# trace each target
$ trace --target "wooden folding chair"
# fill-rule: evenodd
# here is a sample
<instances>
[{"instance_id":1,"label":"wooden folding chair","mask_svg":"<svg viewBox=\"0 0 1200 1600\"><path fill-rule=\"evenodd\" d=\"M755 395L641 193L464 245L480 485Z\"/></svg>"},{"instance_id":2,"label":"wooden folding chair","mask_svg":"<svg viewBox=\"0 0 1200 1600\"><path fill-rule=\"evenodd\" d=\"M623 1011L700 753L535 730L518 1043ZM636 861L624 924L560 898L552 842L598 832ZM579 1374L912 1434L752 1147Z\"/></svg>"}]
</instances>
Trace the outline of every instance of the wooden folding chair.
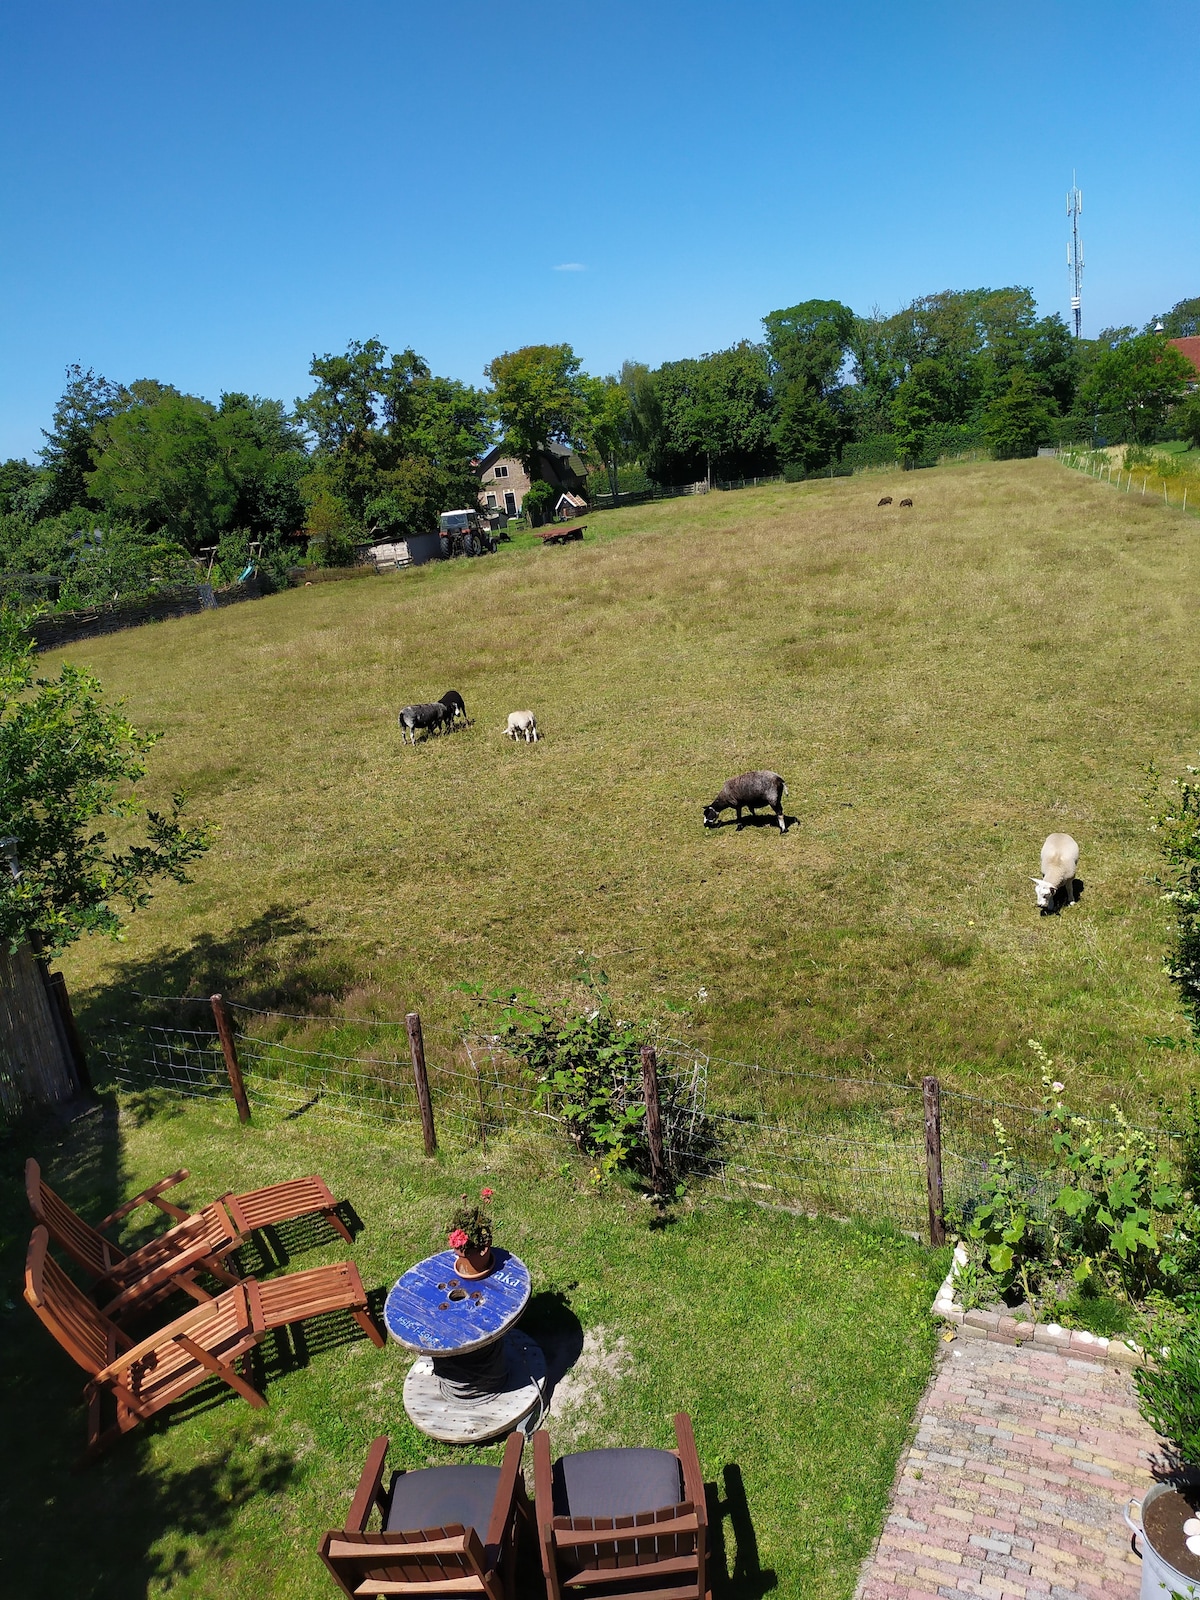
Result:
<instances>
[{"instance_id":1,"label":"wooden folding chair","mask_svg":"<svg viewBox=\"0 0 1200 1600\"><path fill-rule=\"evenodd\" d=\"M106 1314L124 1320L179 1288L202 1303L211 1298L196 1279L201 1268L230 1287L238 1281L223 1259L246 1241L254 1230L314 1212L321 1212L349 1244L352 1237L334 1208L336 1203L325 1182L315 1175L239 1195L229 1194L192 1215L163 1198L164 1192L189 1177L184 1168L146 1189L92 1228L45 1183L35 1158L26 1162L26 1191L35 1220L47 1229L53 1239L95 1282L95 1293ZM106 1230L146 1202L153 1204L177 1222L168 1231L128 1254L104 1234Z\"/></svg>"},{"instance_id":2,"label":"wooden folding chair","mask_svg":"<svg viewBox=\"0 0 1200 1600\"><path fill-rule=\"evenodd\" d=\"M520 1468L524 1437L517 1431L508 1436L501 1467L456 1464L394 1474L386 1492L382 1487L388 1444L386 1435L373 1441L344 1529L327 1532L319 1551L343 1595L354 1597L413 1595L432 1600L440 1596L481 1596L488 1600L513 1600L519 1524L530 1520L530 1509ZM373 1509L380 1511L381 1532L366 1531Z\"/></svg>"},{"instance_id":3,"label":"wooden folding chair","mask_svg":"<svg viewBox=\"0 0 1200 1600\"><path fill-rule=\"evenodd\" d=\"M339 1309L349 1309L380 1347L384 1341L366 1313L366 1296L355 1265L342 1262L292 1275L295 1286L289 1296L278 1295L264 1303L255 1294L260 1287L252 1278L238 1283L136 1343L90 1301L48 1253L49 1235L44 1225L33 1230L27 1256L24 1298L60 1345L90 1377L84 1392L88 1403L87 1459L98 1453L117 1437L158 1412L211 1376L219 1377L256 1408L267 1401L232 1366L273 1328ZM116 1423L102 1428L102 1402L110 1394L116 1404Z\"/></svg>"},{"instance_id":4,"label":"wooden folding chair","mask_svg":"<svg viewBox=\"0 0 1200 1600\"><path fill-rule=\"evenodd\" d=\"M711 1600L707 1556L707 1520L704 1487L690 1418L682 1412L674 1417L678 1450L606 1449L563 1457L552 1463L549 1436L545 1429L534 1433L535 1508L543 1566L549 1600L595 1593L597 1585L620 1600Z\"/></svg>"}]
</instances>

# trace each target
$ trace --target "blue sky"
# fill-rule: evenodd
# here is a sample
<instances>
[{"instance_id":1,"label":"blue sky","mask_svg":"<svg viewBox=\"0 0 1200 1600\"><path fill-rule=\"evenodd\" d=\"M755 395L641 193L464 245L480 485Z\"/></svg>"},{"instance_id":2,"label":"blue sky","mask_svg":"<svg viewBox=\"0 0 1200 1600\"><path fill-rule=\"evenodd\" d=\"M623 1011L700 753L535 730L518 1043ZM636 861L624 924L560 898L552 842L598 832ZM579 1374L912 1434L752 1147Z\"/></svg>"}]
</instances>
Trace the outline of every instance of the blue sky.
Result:
<instances>
[{"instance_id":1,"label":"blue sky","mask_svg":"<svg viewBox=\"0 0 1200 1600\"><path fill-rule=\"evenodd\" d=\"M1067 311L1064 196L1074 166L1085 195L1085 333L1149 315L1200 289L1200 211L1195 195L1200 109L1194 82L1195 4L919 3L622 3L605 5L333 3L5 0L0 20L0 456L34 453L70 361L125 381L147 375L213 398L226 388L292 399L306 389L310 356L374 334L394 349L411 343L438 371L476 383L492 355L526 343L571 341L590 371L613 371L626 356L656 363L757 336L763 313L815 295L888 310L935 289L1029 284L1045 311Z\"/></svg>"}]
</instances>

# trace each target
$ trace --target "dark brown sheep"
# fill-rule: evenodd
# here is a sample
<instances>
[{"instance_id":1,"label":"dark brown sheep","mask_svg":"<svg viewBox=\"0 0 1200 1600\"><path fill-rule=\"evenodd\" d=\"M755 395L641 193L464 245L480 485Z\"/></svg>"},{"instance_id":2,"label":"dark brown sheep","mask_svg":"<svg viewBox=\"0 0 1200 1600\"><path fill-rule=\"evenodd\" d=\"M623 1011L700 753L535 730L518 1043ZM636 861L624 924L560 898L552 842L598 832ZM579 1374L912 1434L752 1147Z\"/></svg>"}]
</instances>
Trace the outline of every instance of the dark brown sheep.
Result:
<instances>
[{"instance_id":1,"label":"dark brown sheep","mask_svg":"<svg viewBox=\"0 0 1200 1600\"><path fill-rule=\"evenodd\" d=\"M759 807L768 807L774 811L781 832L787 832L782 806L782 796L788 792L786 784L780 775L771 771L760 770L745 773L727 781L712 803L704 808L704 823L707 828L719 826L721 812L726 809L735 809L738 830L742 827L742 810L746 809L753 813Z\"/></svg>"},{"instance_id":2,"label":"dark brown sheep","mask_svg":"<svg viewBox=\"0 0 1200 1600\"><path fill-rule=\"evenodd\" d=\"M907 507L911 508L913 505L913 500L909 497L904 497L899 502L899 507Z\"/></svg>"},{"instance_id":3,"label":"dark brown sheep","mask_svg":"<svg viewBox=\"0 0 1200 1600\"><path fill-rule=\"evenodd\" d=\"M877 503L879 507L890 505L893 503L891 496L884 496Z\"/></svg>"}]
</instances>

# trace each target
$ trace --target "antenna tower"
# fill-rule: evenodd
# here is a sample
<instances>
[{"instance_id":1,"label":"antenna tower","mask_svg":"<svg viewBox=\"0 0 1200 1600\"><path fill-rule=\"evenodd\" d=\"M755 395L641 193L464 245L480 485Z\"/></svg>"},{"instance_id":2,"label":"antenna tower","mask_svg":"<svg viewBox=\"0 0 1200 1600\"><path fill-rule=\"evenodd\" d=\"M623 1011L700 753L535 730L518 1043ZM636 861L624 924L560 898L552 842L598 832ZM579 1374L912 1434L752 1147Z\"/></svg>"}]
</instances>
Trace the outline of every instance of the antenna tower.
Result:
<instances>
[{"instance_id":1,"label":"antenna tower","mask_svg":"<svg viewBox=\"0 0 1200 1600\"><path fill-rule=\"evenodd\" d=\"M1067 263L1071 280L1071 306L1074 322L1074 334L1077 339L1081 337L1081 294L1084 263L1083 248L1079 233L1079 218L1082 212L1082 193L1076 185L1073 171L1071 188L1067 196L1067 214L1071 221L1071 239L1067 247Z\"/></svg>"}]
</instances>

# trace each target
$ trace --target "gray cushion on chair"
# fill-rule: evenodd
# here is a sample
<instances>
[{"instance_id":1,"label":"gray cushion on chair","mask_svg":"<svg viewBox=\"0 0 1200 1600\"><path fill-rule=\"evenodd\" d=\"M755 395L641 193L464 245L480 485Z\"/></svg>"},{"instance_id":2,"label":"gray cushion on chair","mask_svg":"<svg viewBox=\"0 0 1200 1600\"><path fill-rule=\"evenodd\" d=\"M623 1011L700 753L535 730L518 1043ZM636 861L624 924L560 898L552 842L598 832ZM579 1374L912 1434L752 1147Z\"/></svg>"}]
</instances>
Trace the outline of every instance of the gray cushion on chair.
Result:
<instances>
[{"instance_id":1,"label":"gray cushion on chair","mask_svg":"<svg viewBox=\"0 0 1200 1600\"><path fill-rule=\"evenodd\" d=\"M448 1465L396 1474L393 1478L384 1525L386 1532L407 1532L459 1524L468 1529L474 1528L481 1542L485 1543L501 1472L499 1467L484 1465Z\"/></svg>"},{"instance_id":2,"label":"gray cushion on chair","mask_svg":"<svg viewBox=\"0 0 1200 1600\"><path fill-rule=\"evenodd\" d=\"M553 1466L553 1511L556 1516L619 1517L671 1507L683 1499L681 1465L672 1452L643 1448L599 1450L561 1457Z\"/></svg>"}]
</instances>

